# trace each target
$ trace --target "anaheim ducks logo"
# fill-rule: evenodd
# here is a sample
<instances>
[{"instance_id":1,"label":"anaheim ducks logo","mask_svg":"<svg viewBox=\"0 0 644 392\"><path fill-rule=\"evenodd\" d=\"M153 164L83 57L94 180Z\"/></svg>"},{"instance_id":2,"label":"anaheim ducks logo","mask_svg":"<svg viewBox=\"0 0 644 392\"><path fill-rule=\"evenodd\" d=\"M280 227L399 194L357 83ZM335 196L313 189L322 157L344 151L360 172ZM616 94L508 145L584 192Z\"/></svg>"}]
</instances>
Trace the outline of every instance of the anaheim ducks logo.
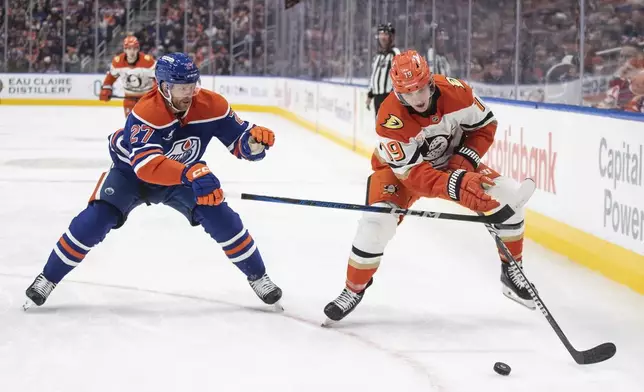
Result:
<instances>
[{"instance_id":1,"label":"anaheim ducks logo","mask_svg":"<svg viewBox=\"0 0 644 392\"><path fill-rule=\"evenodd\" d=\"M199 155L201 144L201 140L197 137L192 136L186 139L179 140L175 142L169 152L165 154L166 157L173 160L187 164L193 163Z\"/></svg>"},{"instance_id":2,"label":"anaheim ducks logo","mask_svg":"<svg viewBox=\"0 0 644 392\"><path fill-rule=\"evenodd\" d=\"M401 129L403 126L403 122L396 116L392 114L389 114L389 116L386 121L382 124L381 125L386 128L391 129Z\"/></svg>"},{"instance_id":3,"label":"anaheim ducks logo","mask_svg":"<svg viewBox=\"0 0 644 392\"><path fill-rule=\"evenodd\" d=\"M129 74L126 79L126 83L127 87L133 88L137 88L141 87L143 83L141 77L135 74Z\"/></svg>"}]
</instances>

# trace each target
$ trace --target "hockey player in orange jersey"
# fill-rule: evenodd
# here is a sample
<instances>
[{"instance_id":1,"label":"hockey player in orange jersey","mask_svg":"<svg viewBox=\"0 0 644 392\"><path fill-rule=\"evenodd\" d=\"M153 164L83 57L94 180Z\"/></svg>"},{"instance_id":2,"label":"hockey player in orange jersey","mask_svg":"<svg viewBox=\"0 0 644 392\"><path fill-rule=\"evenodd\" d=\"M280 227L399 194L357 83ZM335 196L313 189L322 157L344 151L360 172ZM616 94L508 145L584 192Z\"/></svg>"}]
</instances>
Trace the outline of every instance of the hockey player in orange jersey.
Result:
<instances>
[{"instance_id":1,"label":"hockey player in orange jersey","mask_svg":"<svg viewBox=\"0 0 644 392\"><path fill-rule=\"evenodd\" d=\"M410 50L394 57L390 75L394 89L384 101L377 116L376 131L380 142L373 154L371 162L373 171L367 182L367 200L369 205L408 208L421 197L449 199L479 213L492 212L501 208L500 203L509 203L515 196L521 184L479 163L493 142L497 124L494 114L473 92L470 86L458 79L432 74L426 60L415 51ZM401 220L394 214L365 213L360 221L349 257L345 288L339 296L324 308L328 323L340 320L356 308L362 299L366 290L372 283L388 242L392 239ZM509 220L494 227L516 260L521 266L524 228L523 210L519 209ZM533 310L536 306L517 270L501 256L503 294Z\"/></svg>"},{"instance_id":2,"label":"hockey player in orange jersey","mask_svg":"<svg viewBox=\"0 0 644 392\"><path fill-rule=\"evenodd\" d=\"M113 85L120 77L124 88L125 96L123 103L124 114L127 117L140 98L148 92L155 88L154 73L155 60L153 56L140 52L140 47L137 38L133 36L129 36L124 39L123 44L124 52L113 58L110 69L107 73L104 80L99 98L102 101L108 101L112 98L113 90Z\"/></svg>"}]
</instances>

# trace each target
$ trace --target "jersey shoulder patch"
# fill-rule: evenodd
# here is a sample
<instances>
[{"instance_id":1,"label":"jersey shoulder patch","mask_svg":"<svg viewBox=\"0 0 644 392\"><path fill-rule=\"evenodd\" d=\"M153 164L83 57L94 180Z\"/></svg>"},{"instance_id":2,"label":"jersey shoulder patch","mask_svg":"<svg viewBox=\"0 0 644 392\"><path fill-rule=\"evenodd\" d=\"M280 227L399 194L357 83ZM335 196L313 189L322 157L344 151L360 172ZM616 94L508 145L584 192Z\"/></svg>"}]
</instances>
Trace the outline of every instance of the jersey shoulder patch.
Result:
<instances>
[{"instance_id":1,"label":"jersey shoulder patch","mask_svg":"<svg viewBox=\"0 0 644 392\"><path fill-rule=\"evenodd\" d=\"M185 120L187 123L194 122L205 122L218 120L225 117L229 113L230 107L229 103L222 95L202 88L197 95L193 98L193 102Z\"/></svg>"},{"instance_id":2,"label":"jersey shoulder patch","mask_svg":"<svg viewBox=\"0 0 644 392\"><path fill-rule=\"evenodd\" d=\"M141 53L141 55L137 64L138 67L149 68L151 68L155 63L154 57L148 54L145 54Z\"/></svg>"},{"instance_id":3,"label":"jersey shoulder patch","mask_svg":"<svg viewBox=\"0 0 644 392\"><path fill-rule=\"evenodd\" d=\"M473 92L470 86L459 79L448 77L441 75L435 75L435 81L436 85L440 90L441 94L439 98L439 107L444 114L454 112L471 106L474 102Z\"/></svg>"},{"instance_id":4,"label":"jersey shoulder patch","mask_svg":"<svg viewBox=\"0 0 644 392\"><path fill-rule=\"evenodd\" d=\"M116 67L118 67L120 65L121 61L121 55L116 55L118 56L113 57L112 61L112 65Z\"/></svg>"},{"instance_id":5,"label":"jersey shoulder patch","mask_svg":"<svg viewBox=\"0 0 644 392\"><path fill-rule=\"evenodd\" d=\"M399 129L403 128L404 124L400 118L393 114L388 114L388 116L384 123L380 124L382 126L386 128L396 130L394 129Z\"/></svg>"},{"instance_id":6,"label":"jersey shoulder patch","mask_svg":"<svg viewBox=\"0 0 644 392\"><path fill-rule=\"evenodd\" d=\"M142 97L132 110L132 114L140 121L156 128L157 129L162 129L178 121L175 116L171 114L166 106L164 98L161 95L155 88Z\"/></svg>"},{"instance_id":7,"label":"jersey shoulder patch","mask_svg":"<svg viewBox=\"0 0 644 392\"><path fill-rule=\"evenodd\" d=\"M404 142L406 142L417 135L421 128L420 124L412 117L394 93L390 93L384 100L379 109L376 121L376 132L379 136Z\"/></svg>"}]
</instances>

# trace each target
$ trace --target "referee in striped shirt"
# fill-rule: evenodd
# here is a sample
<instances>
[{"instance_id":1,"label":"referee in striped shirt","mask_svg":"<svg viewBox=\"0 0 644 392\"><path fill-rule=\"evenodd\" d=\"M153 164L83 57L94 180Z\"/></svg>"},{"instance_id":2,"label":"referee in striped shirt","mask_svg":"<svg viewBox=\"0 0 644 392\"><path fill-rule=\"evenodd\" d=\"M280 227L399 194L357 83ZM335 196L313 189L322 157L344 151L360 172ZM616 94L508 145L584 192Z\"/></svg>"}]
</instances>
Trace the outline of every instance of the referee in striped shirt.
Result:
<instances>
[{"instance_id":1,"label":"referee in striped shirt","mask_svg":"<svg viewBox=\"0 0 644 392\"><path fill-rule=\"evenodd\" d=\"M387 96L392 90L392 85L389 74L394 56L400 53L400 50L394 46L395 29L391 23L378 25L378 35L379 51L372 63L372 70L366 104L367 109L370 110L370 106L372 99L374 103L376 117L379 108L381 104Z\"/></svg>"}]
</instances>

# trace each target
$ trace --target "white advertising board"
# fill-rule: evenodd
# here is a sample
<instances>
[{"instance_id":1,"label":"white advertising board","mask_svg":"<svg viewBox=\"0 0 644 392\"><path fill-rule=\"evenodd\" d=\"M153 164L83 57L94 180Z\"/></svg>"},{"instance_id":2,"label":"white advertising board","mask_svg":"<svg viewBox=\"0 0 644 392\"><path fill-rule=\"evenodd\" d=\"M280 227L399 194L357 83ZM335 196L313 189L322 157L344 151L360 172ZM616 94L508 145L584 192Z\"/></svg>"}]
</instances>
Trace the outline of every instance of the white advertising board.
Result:
<instances>
[{"instance_id":1,"label":"white advertising board","mask_svg":"<svg viewBox=\"0 0 644 392\"><path fill-rule=\"evenodd\" d=\"M274 78L252 77L239 77L215 76L213 82L209 83L211 77L202 77L202 84L203 86L223 95L231 104L265 105L274 104L275 91L275 87L279 80Z\"/></svg>"},{"instance_id":2,"label":"white advertising board","mask_svg":"<svg viewBox=\"0 0 644 392\"><path fill-rule=\"evenodd\" d=\"M355 88L355 95L357 115L357 119L355 127L356 139L369 148L374 148L378 145L377 136L375 129L375 118L376 114L373 102L372 100L369 111L366 106L367 90L360 88Z\"/></svg>"},{"instance_id":3,"label":"white advertising board","mask_svg":"<svg viewBox=\"0 0 644 392\"><path fill-rule=\"evenodd\" d=\"M89 99L98 96L104 75L49 74L0 74L0 99L48 99L52 98L63 99Z\"/></svg>"},{"instance_id":4,"label":"white advertising board","mask_svg":"<svg viewBox=\"0 0 644 392\"><path fill-rule=\"evenodd\" d=\"M354 87L325 83L318 83L318 122L321 126L334 131L346 138L355 138L356 110Z\"/></svg>"},{"instance_id":5,"label":"white advertising board","mask_svg":"<svg viewBox=\"0 0 644 392\"><path fill-rule=\"evenodd\" d=\"M318 88L319 84L311 81L291 79L284 79L284 91L282 104L282 108L317 126L318 124L318 107L319 103L318 98Z\"/></svg>"}]
</instances>

